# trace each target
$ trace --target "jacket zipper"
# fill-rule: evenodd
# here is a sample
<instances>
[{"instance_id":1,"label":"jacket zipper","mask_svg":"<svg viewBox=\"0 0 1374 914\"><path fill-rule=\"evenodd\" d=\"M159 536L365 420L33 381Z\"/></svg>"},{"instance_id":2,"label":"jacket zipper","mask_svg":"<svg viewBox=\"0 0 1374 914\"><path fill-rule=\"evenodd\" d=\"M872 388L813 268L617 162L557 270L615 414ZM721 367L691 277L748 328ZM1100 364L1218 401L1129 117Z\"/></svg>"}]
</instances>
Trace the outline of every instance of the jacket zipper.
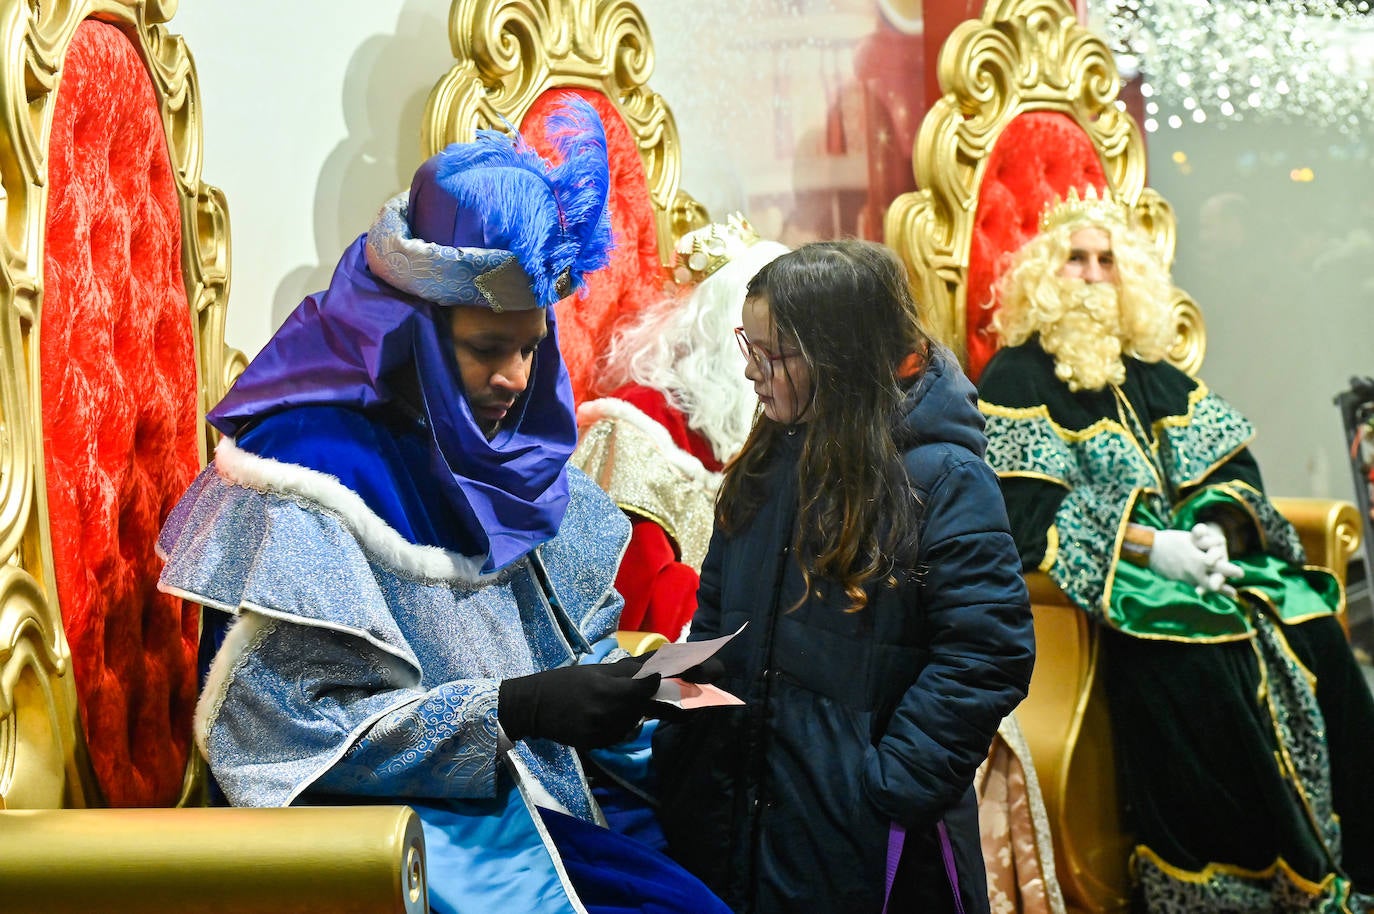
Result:
<instances>
[{"instance_id":1,"label":"jacket zipper","mask_svg":"<svg viewBox=\"0 0 1374 914\"><path fill-rule=\"evenodd\" d=\"M784 522L777 527L781 532L781 545L777 552L777 564L762 645L761 701L755 717L753 756L751 760L753 796L749 811L749 851L750 869L743 894L748 900L748 910L753 910L756 902L755 875L759 869L760 832L767 773L766 757L769 743L769 721L771 717L771 694L776 675L773 669L773 642L782 594L782 588L791 554L792 533L796 523L796 501L789 497L783 509ZM794 478L790 487L793 497L798 493Z\"/></svg>"}]
</instances>

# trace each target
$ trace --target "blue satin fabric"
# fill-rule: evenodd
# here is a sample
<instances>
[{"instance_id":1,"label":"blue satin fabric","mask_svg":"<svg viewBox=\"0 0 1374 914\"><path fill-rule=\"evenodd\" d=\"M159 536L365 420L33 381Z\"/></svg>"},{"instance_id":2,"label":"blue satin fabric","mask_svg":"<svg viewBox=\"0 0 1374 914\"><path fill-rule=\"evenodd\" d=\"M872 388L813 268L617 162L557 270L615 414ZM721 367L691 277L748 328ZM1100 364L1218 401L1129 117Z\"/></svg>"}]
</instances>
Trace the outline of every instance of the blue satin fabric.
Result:
<instances>
[{"instance_id":1,"label":"blue satin fabric","mask_svg":"<svg viewBox=\"0 0 1374 914\"><path fill-rule=\"evenodd\" d=\"M666 852L667 842L657 818L652 799L656 792L656 779L651 764L651 742L658 720L646 721L634 738L608 748L592 750L584 755L593 785L593 795L610 829L647 847Z\"/></svg>"},{"instance_id":2,"label":"blue satin fabric","mask_svg":"<svg viewBox=\"0 0 1374 914\"><path fill-rule=\"evenodd\" d=\"M478 521L470 509L461 515L450 509L435 474L421 472L429 461L429 438L415 422L392 422L381 428L358 411L327 406L298 408L270 416L247 429L235 442L247 451L278 461L310 467L333 476L363 499L371 511L413 544L444 547L462 540L464 530Z\"/></svg>"},{"instance_id":3,"label":"blue satin fabric","mask_svg":"<svg viewBox=\"0 0 1374 914\"><path fill-rule=\"evenodd\" d=\"M518 789L505 789L491 801L409 801L421 819L425 840L430 909L435 914L475 914L479 912L528 912L532 914L571 914L575 909L563 887L553 859Z\"/></svg>"},{"instance_id":4,"label":"blue satin fabric","mask_svg":"<svg viewBox=\"0 0 1374 914\"><path fill-rule=\"evenodd\" d=\"M337 406L389 415L413 412L428 438L425 463L456 523L436 544L468 556L485 556L484 572L504 567L554 536L568 503L566 463L575 445L577 430L570 381L558 349L554 310L546 311L550 331L537 350L530 385L497 435L488 441L475 421L464 394L447 327L447 310L395 289L372 274L365 262L363 237L345 252L326 291L305 298L207 418L214 427L235 439L267 417L302 406ZM317 470L328 459L320 449L302 448L291 461Z\"/></svg>"},{"instance_id":5,"label":"blue satin fabric","mask_svg":"<svg viewBox=\"0 0 1374 914\"><path fill-rule=\"evenodd\" d=\"M579 902L591 914L682 914L730 914L728 910L702 883L664 855L622 835L558 812L540 809L538 823L527 813L520 792L511 788L492 801L409 802L421 819L425 837L431 910L436 914L475 914L479 912L519 912L531 914L562 914L574 911L552 857L540 836L541 827L551 839Z\"/></svg>"},{"instance_id":6,"label":"blue satin fabric","mask_svg":"<svg viewBox=\"0 0 1374 914\"><path fill-rule=\"evenodd\" d=\"M542 820L560 854L564 868L588 914L677 914L690 911L694 914L730 914L729 909L694 876L665 856L630 838L560 813L541 809Z\"/></svg>"}]
</instances>

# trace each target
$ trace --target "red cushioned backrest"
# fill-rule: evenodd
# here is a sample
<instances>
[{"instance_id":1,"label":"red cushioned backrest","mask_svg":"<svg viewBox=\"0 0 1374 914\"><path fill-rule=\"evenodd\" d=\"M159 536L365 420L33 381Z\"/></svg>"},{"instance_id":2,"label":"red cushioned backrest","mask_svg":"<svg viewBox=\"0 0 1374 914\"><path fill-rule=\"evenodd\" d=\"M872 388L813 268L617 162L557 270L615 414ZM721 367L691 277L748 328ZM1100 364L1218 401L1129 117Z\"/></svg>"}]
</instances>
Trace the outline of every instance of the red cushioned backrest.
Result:
<instances>
[{"instance_id":1,"label":"red cushioned backrest","mask_svg":"<svg viewBox=\"0 0 1374 914\"><path fill-rule=\"evenodd\" d=\"M136 47L113 25L90 20L78 27L63 63L51 130L40 354L46 483L58 598L72 655L81 716L96 777L108 804L118 806L168 805L178 798L187 761L195 696L196 608L155 590L160 564L153 547L162 521L199 469L196 378L189 307L182 278L180 210L156 95Z\"/></svg>"},{"instance_id":2,"label":"red cushioned backrest","mask_svg":"<svg viewBox=\"0 0 1374 914\"><path fill-rule=\"evenodd\" d=\"M1072 118L1059 112L1026 112L1013 119L998 138L987 161L980 188L969 255L967 282L966 338L968 375L976 380L998 344L991 329L993 286L1010 255L1037 233L1039 216L1048 202L1064 195L1069 188L1105 187L1105 173L1091 140Z\"/></svg>"},{"instance_id":3,"label":"red cushioned backrest","mask_svg":"<svg viewBox=\"0 0 1374 914\"><path fill-rule=\"evenodd\" d=\"M554 151L544 135L544 119L567 94L576 94L591 103L601 118L606 132L611 183L610 206L616 245L608 265L587 278L587 294L569 298L557 306L560 348L571 376L575 399L579 402L597 395L596 364L617 324L663 296L664 272L659 261L655 215L637 142L613 103L600 93L591 90L562 88L543 92L522 121L522 133L540 153L551 157Z\"/></svg>"}]
</instances>

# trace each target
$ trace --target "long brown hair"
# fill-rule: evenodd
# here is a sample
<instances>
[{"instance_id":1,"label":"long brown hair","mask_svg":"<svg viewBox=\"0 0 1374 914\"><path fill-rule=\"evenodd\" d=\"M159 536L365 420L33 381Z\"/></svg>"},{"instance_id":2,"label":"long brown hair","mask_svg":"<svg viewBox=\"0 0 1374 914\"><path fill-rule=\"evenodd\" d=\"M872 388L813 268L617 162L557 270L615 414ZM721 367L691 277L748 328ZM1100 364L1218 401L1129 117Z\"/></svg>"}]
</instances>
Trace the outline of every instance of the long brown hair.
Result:
<instances>
[{"instance_id":1,"label":"long brown hair","mask_svg":"<svg viewBox=\"0 0 1374 914\"><path fill-rule=\"evenodd\" d=\"M755 275L748 288L747 300L766 297L780 347L797 349L810 369L811 393L798 470L798 521L793 545L810 596L817 578L839 582L849 600L847 611L859 611L869 602L864 587L878 577L893 581L895 567L908 564L916 555L918 504L903 463L903 451L909 437L903 428L901 406L911 376L899 377L914 352L924 359L930 343L920 326L903 266L887 248L871 242L849 240L813 243L777 258ZM761 484L776 444L787 428L760 414L740 454L725 468L715 521L725 533L740 530L755 516L766 493ZM786 377L785 361L776 369Z\"/></svg>"}]
</instances>

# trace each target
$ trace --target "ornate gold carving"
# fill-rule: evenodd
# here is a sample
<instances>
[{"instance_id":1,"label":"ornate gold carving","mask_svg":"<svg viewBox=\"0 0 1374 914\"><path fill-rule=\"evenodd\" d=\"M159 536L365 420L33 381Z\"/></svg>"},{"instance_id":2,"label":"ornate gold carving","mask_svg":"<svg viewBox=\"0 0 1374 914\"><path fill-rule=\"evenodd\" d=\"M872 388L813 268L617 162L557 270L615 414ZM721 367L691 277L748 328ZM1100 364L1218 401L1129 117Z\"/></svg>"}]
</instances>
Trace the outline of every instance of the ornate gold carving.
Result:
<instances>
[{"instance_id":1,"label":"ornate gold carving","mask_svg":"<svg viewBox=\"0 0 1374 914\"><path fill-rule=\"evenodd\" d=\"M1363 537L1363 526L1356 512L1354 517L1345 517L1338 520L1332 536L1334 543L1331 556L1339 562L1343 572L1347 569L1348 564L1360 547Z\"/></svg>"},{"instance_id":2,"label":"ornate gold carving","mask_svg":"<svg viewBox=\"0 0 1374 914\"><path fill-rule=\"evenodd\" d=\"M0 808L47 808L63 806L81 798L82 780L76 760L75 734L71 726L76 714L70 686L70 660L64 636L37 581L18 567L4 565L0 567Z\"/></svg>"},{"instance_id":3,"label":"ornate gold carving","mask_svg":"<svg viewBox=\"0 0 1374 914\"><path fill-rule=\"evenodd\" d=\"M679 188L681 156L675 119L663 99L646 85L654 64L653 46L642 13L630 0L453 0L449 20L450 42L457 62L431 91L421 131L424 155L432 155L448 143L472 140L478 128L505 129L506 122L518 125L538 97L552 87L581 87L598 91L614 102L638 143L656 216L660 262L670 267L676 241L682 234L709 222L704 208Z\"/></svg>"},{"instance_id":4,"label":"ornate gold carving","mask_svg":"<svg viewBox=\"0 0 1374 914\"><path fill-rule=\"evenodd\" d=\"M1296 529L1309 564L1330 568L1344 583L1348 564L1361 547L1363 538L1363 524L1358 510L1351 502L1318 498L1286 497L1273 497L1271 502Z\"/></svg>"},{"instance_id":5,"label":"ornate gold carving","mask_svg":"<svg viewBox=\"0 0 1374 914\"><path fill-rule=\"evenodd\" d=\"M1190 296L1181 289L1175 288L1170 304L1173 317L1177 330L1177 335L1173 344L1164 356L1169 362L1190 375L1196 375L1200 368L1205 354L1205 325L1200 309Z\"/></svg>"},{"instance_id":6,"label":"ornate gold carving","mask_svg":"<svg viewBox=\"0 0 1374 914\"><path fill-rule=\"evenodd\" d=\"M1176 218L1171 204L1151 188L1146 187L1142 189L1133 209L1132 216L1133 220L1153 241L1162 261L1166 267L1171 268L1176 248Z\"/></svg>"},{"instance_id":7,"label":"ornate gold carving","mask_svg":"<svg viewBox=\"0 0 1374 914\"><path fill-rule=\"evenodd\" d=\"M222 344L229 275L228 216L222 192L201 182L200 99L193 62L181 38L168 32L164 25L176 11L176 0L55 0L43 3L9 3L0 8L0 41L7 50L0 90L0 178L6 203L0 240L0 806L81 804L95 794L85 771L70 664L53 586L53 565L45 493L37 360L42 308L42 278L47 201L47 136L67 49L80 23L92 17L115 25L128 37L144 61L162 113L170 162L179 195L183 234L182 265L198 366L200 415L222 396L244 359ZM52 779L47 784L31 787L40 769ZM208 429L202 441L202 459L212 442Z\"/></svg>"},{"instance_id":8,"label":"ornate gold carving","mask_svg":"<svg viewBox=\"0 0 1374 914\"><path fill-rule=\"evenodd\" d=\"M928 328L964 358L966 330L966 277L977 202L989 154L1005 128L1024 111L1062 112L1080 125L1096 149L1111 190L1152 239L1167 263L1172 263L1175 234L1173 210L1156 193L1145 188L1146 156L1140 131L1118 100L1119 81L1113 57L1104 42L1079 24L1068 0L989 0L980 20L969 20L956 27L941 50L937 71L943 94L923 120L912 159L919 190L901 196L890 206L885 219L885 239L905 260ZM1201 320L1189 317L1179 323L1198 333L1198 338L1181 341L1176 348L1200 365L1204 345Z\"/></svg>"}]
</instances>

